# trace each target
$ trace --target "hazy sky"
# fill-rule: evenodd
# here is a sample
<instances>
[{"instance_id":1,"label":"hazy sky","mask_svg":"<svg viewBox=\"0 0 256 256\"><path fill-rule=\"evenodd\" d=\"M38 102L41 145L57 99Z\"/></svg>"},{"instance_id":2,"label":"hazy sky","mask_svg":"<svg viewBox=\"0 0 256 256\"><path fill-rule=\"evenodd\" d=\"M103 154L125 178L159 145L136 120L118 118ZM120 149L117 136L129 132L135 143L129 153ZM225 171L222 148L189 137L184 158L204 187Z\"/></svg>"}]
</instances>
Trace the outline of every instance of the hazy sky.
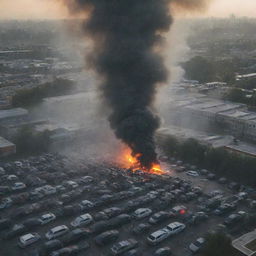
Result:
<instances>
[{"instance_id":1,"label":"hazy sky","mask_svg":"<svg viewBox=\"0 0 256 256\"><path fill-rule=\"evenodd\" d=\"M27 19L62 18L66 17L65 11L53 0L0 0L0 18L5 19ZM238 16L251 16L256 17L256 0L212 0L213 2L207 13L204 14L204 16L219 16L217 17L229 16L230 14L234 14Z\"/></svg>"}]
</instances>

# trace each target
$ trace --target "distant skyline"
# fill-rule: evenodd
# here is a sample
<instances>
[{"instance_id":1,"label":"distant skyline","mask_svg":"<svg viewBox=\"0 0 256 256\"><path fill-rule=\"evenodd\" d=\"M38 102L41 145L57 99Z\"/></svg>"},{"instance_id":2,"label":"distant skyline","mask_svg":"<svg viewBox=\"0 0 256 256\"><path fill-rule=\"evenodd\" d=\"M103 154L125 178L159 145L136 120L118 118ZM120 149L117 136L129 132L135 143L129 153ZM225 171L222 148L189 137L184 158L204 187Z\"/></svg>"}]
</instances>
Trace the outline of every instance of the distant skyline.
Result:
<instances>
[{"instance_id":1,"label":"distant skyline","mask_svg":"<svg viewBox=\"0 0 256 256\"><path fill-rule=\"evenodd\" d=\"M68 17L66 10L57 3L57 1L51 0L0 0L0 19L59 19ZM256 0L212 0L210 7L206 12L202 14L197 14L193 16L202 17L227 17L233 14L237 16L243 16L256 17Z\"/></svg>"}]
</instances>

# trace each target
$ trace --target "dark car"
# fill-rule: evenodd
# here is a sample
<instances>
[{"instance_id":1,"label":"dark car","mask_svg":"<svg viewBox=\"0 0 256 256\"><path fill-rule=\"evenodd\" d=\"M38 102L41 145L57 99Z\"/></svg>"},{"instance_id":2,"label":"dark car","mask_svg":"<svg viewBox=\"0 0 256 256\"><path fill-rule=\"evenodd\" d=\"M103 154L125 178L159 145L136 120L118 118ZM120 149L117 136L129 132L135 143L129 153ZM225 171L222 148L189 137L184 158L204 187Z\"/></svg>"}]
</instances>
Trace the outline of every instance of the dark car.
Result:
<instances>
[{"instance_id":1,"label":"dark car","mask_svg":"<svg viewBox=\"0 0 256 256\"><path fill-rule=\"evenodd\" d=\"M214 213L216 215L222 215L230 212L236 209L236 205L234 204L224 204L222 205L215 210Z\"/></svg>"},{"instance_id":2,"label":"dark car","mask_svg":"<svg viewBox=\"0 0 256 256\"><path fill-rule=\"evenodd\" d=\"M112 243L116 241L119 235L119 231L115 230L111 230L100 234L101 235L96 236L94 240L95 240L96 244L100 245L101 246L106 245L110 243Z\"/></svg>"},{"instance_id":3,"label":"dark car","mask_svg":"<svg viewBox=\"0 0 256 256\"><path fill-rule=\"evenodd\" d=\"M41 221L37 218L30 218L28 219L23 222L23 225L28 228L30 228L34 227L39 226L41 225Z\"/></svg>"},{"instance_id":4,"label":"dark car","mask_svg":"<svg viewBox=\"0 0 256 256\"><path fill-rule=\"evenodd\" d=\"M0 230L2 230L7 229L11 227L12 223L10 219L4 218L6 219L0 219Z\"/></svg>"},{"instance_id":5,"label":"dark car","mask_svg":"<svg viewBox=\"0 0 256 256\"><path fill-rule=\"evenodd\" d=\"M171 249L168 247L162 247L164 248L160 248L155 251L154 256L168 256L172 255Z\"/></svg>"},{"instance_id":6,"label":"dark car","mask_svg":"<svg viewBox=\"0 0 256 256\"><path fill-rule=\"evenodd\" d=\"M216 179L216 175L212 173L210 173L207 175L207 179L211 180L215 180Z\"/></svg>"},{"instance_id":7,"label":"dark car","mask_svg":"<svg viewBox=\"0 0 256 256\"><path fill-rule=\"evenodd\" d=\"M57 250L62 248L63 246L62 242L60 240L54 239L55 240L48 241L41 247L40 251L40 255L47 256L48 256L50 252Z\"/></svg>"},{"instance_id":8,"label":"dark car","mask_svg":"<svg viewBox=\"0 0 256 256\"><path fill-rule=\"evenodd\" d=\"M14 238L15 237L21 235L26 231L27 231L27 228L22 224L17 224L15 225L14 225L10 231L5 234L3 238L6 239Z\"/></svg>"},{"instance_id":9,"label":"dark car","mask_svg":"<svg viewBox=\"0 0 256 256\"><path fill-rule=\"evenodd\" d=\"M167 212L163 211L159 211L161 212L158 212L154 214L150 217L149 222L151 224L157 224L162 222L166 220L171 217L171 214Z\"/></svg>"},{"instance_id":10,"label":"dark car","mask_svg":"<svg viewBox=\"0 0 256 256\"><path fill-rule=\"evenodd\" d=\"M231 182L228 186L228 188L235 191L239 191L240 187L240 184L239 184L235 182Z\"/></svg>"},{"instance_id":11,"label":"dark car","mask_svg":"<svg viewBox=\"0 0 256 256\"><path fill-rule=\"evenodd\" d=\"M238 214L233 214L229 215L224 221L224 223L226 226L230 226L229 227L238 223L243 217L242 215Z\"/></svg>"},{"instance_id":12,"label":"dark car","mask_svg":"<svg viewBox=\"0 0 256 256\"><path fill-rule=\"evenodd\" d=\"M226 184L227 183L227 179L223 177L222 177L217 181L221 184Z\"/></svg>"},{"instance_id":13,"label":"dark car","mask_svg":"<svg viewBox=\"0 0 256 256\"><path fill-rule=\"evenodd\" d=\"M87 242L83 242L83 243L79 245L75 245L62 248L58 250L54 251L49 255L51 256L67 256L71 255L69 256L77 255L81 252L87 250L90 246Z\"/></svg>"},{"instance_id":14,"label":"dark car","mask_svg":"<svg viewBox=\"0 0 256 256\"><path fill-rule=\"evenodd\" d=\"M147 232L151 227L151 225L147 223L142 223L140 224L135 226L132 230L133 233L139 235L137 234L141 234Z\"/></svg>"},{"instance_id":15,"label":"dark car","mask_svg":"<svg viewBox=\"0 0 256 256\"><path fill-rule=\"evenodd\" d=\"M127 214L120 214L120 215L110 220L109 223L110 227L114 228L119 227L123 225L128 224L131 220L131 216Z\"/></svg>"},{"instance_id":16,"label":"dark car","mask_svg":"<svg viewBox=\"0 0 256 256\"><path fill-rule=\"evenodd\" d=\"M85 238L88 238L91 234L90 230L85 228L79 228L75 229L70 232L65 236L61 239L61 242L65 245L74 244L78 241Z\"/></svg>"},{"instance_id":17,"label":"dark car","mask_svg":"<svg viewBox=\"0 0 256 256\"><path fill-rule=\"evenodd\" d=\"M126 256L141 256L141 251L138 249L133 249L128 251L121 255Z\"/></svg>"},{"instance_id":18,"label":"dark car","mask_svg":"<svg viewBox=\"0 0 256 256\"><path fill-rule=\"evenodd\" d=\"M108 230L109 228L110 230L110 226L108 221L100 221L96 223L92 225L91 225L90 229L93 234L98 234Z\"/></svg>"}]
</instances>

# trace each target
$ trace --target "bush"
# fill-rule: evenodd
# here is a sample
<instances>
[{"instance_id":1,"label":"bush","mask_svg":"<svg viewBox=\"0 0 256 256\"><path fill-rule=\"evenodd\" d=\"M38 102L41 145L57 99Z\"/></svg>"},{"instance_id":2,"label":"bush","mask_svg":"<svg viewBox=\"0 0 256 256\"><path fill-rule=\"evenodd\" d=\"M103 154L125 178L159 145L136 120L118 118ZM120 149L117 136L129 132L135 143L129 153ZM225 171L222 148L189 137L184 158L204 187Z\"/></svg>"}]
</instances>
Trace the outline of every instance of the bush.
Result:
<instances>
[{"instance_id":1,"label":"bush","mask_svg":"<svg viewBox=\"0 0 256 256\"><path fill-rule=\"evenodd\" d=\"M230 84L234 82L235 82L235 67L232 61L220 61L210 60L200 56L196 56L191 59L182 65L185 71L185 75L187 79L197 80L201 83L216 81L226 82Z\"/></svg>"},{"instance_id":2,"label":"bush","mask_svg":"<svg viewBox=\"0 0 256 256\"><path fill-rule=\"evenodd\" d=\"M214 234L209 234L206 238L206 242L201 255L204 256L237 256L238 254L231 244L231 239L223 233L212 233Z\"/></svg>"},{"instance_id":3,"label":"bush","mask_svg":"<svg viewBox=\"0 0 256 256\"><path fill-rule=\"evenodd\" d=\"M29 127L22 127L17 133L14 139L14 143L16 144L17 152L19 154L36 154L49 151L48 150L50 145L50 133L49 131L39 132L35 132Z\"/></svg>"},{"instance_id":4,"label":"bush","mask_svg":"<svg viewBox=\"0 0 256 256\"><path fill-rule=\"evenodd\" d=\"M74 85L72 81L65 79L56 79L52 82L46 83L34 88L28 89L19 90L13 97L12 101L12 105L15 107L23 107L32 106L41 102L43 98L51 96L58 96L68 94L72 90L73 86Z\"/></svg>"}]
</instances>

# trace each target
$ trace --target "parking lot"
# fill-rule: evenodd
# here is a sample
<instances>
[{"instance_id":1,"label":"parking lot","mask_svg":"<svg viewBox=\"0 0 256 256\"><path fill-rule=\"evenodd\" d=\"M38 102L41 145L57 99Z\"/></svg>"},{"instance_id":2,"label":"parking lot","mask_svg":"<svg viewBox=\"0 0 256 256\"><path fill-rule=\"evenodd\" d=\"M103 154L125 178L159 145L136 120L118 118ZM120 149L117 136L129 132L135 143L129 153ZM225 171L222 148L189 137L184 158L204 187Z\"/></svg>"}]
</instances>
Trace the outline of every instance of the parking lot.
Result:
<instances>
[{"instance_id":1,"label":"parking lot","mask_svg":"<svg viewBox=\"0 0 256 256\"><path fill-rule=\"evenodd\" d=\"M233 190L229 188L227 184L220 184L217 177L208 178L210 174L198 171L198 176L189 176L186 172L197 167L186 166L173 160L162 162L167 175L158 176L131 172L106 163L102 163L86 160L76 160L56 154L46 154L41 156L3 164L0 171L1 179L0 227L1 231L1 255L8 256L48 255L61 248L77 245L77 255L82 255L95 256L112 255L111 249L112 245L120 241L132 238L138 242L135 254L121 254L146 256L151 255L159 248L167 246L171 248L173 255L180 256L192 255L189 249L190 243L203 236L208 232L218 229L222 229L236 237L244 230L237 228L233 231L235 224L231 227L219 226L232 213L243 211L245 215L255 211L249 204L252 200L248 191L241 194L241 189ZM154 245L148 243L147 238L151 233L164 228L173 221L183 223L187 226L182 232L168 236L165 240ZM56 238L60 243L51 250L44 244L48 241L45 236L49 230L60 225L66 225L69 229L67 233ZM95 237L108 230L118 230L117 236L105 246L100 246L95 243ZM19 237L29 233L38 233L41 238L36 242L23 249L18 247ZM92 216L93 222L81 227L74 227L70 224L79 216L88 213ZM148 208L152 211L148 216L139 218L133 215L136 209ZM56 218L43 225L38 221L43 214L53 213ZM166 216L155 223L149 223L149 219L156 213L164 210ZM72 230L81 228L81 236L69 240ZM147 229L134 234L134 229L141 223L146 223ZM224 210L220 207L226 203L228 205ZM86 204L83 200L88 200L92 205ZM175 211L175 206L179 206L181 210ZM18 185L14 183L21 183L26 185ZM180 172L180 166L184 168Z\"/></svg>"}]
</instances>

